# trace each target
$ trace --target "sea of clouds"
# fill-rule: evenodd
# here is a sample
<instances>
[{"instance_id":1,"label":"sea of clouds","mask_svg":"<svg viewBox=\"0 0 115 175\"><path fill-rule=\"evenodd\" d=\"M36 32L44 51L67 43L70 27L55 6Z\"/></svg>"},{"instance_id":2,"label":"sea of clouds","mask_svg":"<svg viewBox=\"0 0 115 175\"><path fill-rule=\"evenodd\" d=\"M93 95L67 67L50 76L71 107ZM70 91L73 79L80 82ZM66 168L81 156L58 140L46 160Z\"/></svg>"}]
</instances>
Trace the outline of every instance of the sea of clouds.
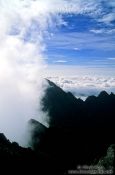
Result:
<instances>
[{"instance_id":1,"label":"sea of clouds","mask_svg":"<svg viewBox=\"0 0 115 175\"><path fill-rule=\"evenodd\" d=\"M89 76L56 76L52 77L46 77L55 83L59 86L64 90L68 92L69 91L73 93L77 98L82 98L83 100L87 98L88 96L93 95L97 96L100 92L104 90L108 92L109 93L113 92L114 94L115 92L115 77L111 77Z\"/></svg>"}]
</instances>

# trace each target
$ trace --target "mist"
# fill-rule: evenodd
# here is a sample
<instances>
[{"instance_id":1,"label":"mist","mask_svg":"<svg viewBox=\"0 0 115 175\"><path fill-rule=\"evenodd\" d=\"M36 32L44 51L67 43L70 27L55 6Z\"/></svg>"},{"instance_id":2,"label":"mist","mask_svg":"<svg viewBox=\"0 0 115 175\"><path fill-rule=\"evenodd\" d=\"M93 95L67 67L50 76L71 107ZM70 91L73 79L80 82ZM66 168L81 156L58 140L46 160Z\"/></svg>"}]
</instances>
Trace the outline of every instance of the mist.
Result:
<instances>
[{"instance_id":1,"label":"mist","mask_svg":"<svg viewBox=\"0 0 115 175\"><path fill-rule=\"evenodd\" d=\"M58 26L65 25L61 15L58 13L65 13L67 9L71 11L75 11L74 6L69 4L67 1L45 0L14 0L0 0L0 132L4 133L10 141L15 141L24 146L27 142L28 137L26 124L32 118L37 120L46 126L48 126L48 115L42 112L40 102L44 95L47 84L43 81L43 77L42 73L47 66L45 61L48 57L44 54L46 49L45 41L45 37L51 37L50 31L51 31Z\"/></svg>"},{"instance_id":2,"label":"mist","mask_svg":"<svg viewBox=\"0 0 115 175\"><path fill-rule=\"evenodd\" d=\"M48 16L41 13L40 9L35 10L35 6L36 2L32 1L22 1L18 0L16 1L12 0L10 1L4 0L6 1L0 1L0 132L4 133L9 140L18 142L19 144L23 146L27 144L28 135L27 130L27 123L31 118L36 119L48 127L48 116L41 111L40 101L44 94L46 86L45 82L43 82L42 72L46 66L45 61L45 57L43 53L45 49L45 46L43 38L43 32L47 29L48 21Z\"/></svg>"}]
</instances>

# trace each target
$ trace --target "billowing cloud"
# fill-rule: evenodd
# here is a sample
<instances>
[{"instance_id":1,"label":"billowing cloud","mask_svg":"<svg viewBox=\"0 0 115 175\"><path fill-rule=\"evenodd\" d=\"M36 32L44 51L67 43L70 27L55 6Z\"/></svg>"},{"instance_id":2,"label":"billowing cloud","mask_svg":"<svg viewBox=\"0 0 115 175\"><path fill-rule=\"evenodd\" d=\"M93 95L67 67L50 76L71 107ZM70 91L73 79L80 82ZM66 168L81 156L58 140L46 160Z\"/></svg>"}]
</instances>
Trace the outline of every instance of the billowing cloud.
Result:
<instances>
[{"instance_id":1,"label":"billowing cloud","mask_svg":"<svg viewBox=\"0 0 115 175\"><path fill-rule=\"evenodd\" d=\"M47 125L46 121L43 119L47 118L47 114L43 114L40 109L40 100L42 97L44 91L42 85L42 76L41 71L45 66L44 60L44 56L43 52L45 48L43 40L43 33L47 26L47 15L41 17L39 10L37 13L33 6L36 5L29 1L18 1L20 0L15 1L11 0L10 2L6 0L4 1L1 0L0 3L0 132L3 132L10 140L14 140L22 144L26 144L22 141L27 141L24 137L26 133L26 125L29 119L32 118L37 119ZM38 31L36 31L38 25L39 27Z\"/></svg>"}]
</instances>

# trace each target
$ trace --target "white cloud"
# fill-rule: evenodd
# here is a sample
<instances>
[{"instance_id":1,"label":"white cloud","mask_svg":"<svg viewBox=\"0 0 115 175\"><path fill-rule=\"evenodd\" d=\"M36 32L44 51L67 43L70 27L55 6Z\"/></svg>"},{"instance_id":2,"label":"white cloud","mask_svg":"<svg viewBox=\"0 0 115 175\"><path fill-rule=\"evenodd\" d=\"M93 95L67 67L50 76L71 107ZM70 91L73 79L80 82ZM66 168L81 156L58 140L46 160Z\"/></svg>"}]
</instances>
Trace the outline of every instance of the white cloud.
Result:
<instances>
[{"instance_id":1,"label":"white cloud","mask_svg":"<svg viewBox=\"0 0 115 175\"><path fill-rule=\"evenodd\" d=\"M115 60L115 58L106 58L109 60Z\"/></svg>"},{"instance_id":2,"label":"white cloud","mask_svg":"<svg viewBox=\"0 0 115 175\"><path fill-rule=\"evenodd\" d=\"M3 132L10 140L14 140L22 144L27 141L23 136L25 133L27 121L31 118L37 119L45 124L46 124L47 114L42 113L40 109L40 100L44 94L44 90L45 86L42 88L42 71L46 65L45 65L43 52L45 48L43 37L44 30L45 32L50 22L49 13L44 14L44 11L46 11L47 5L40 2L36 5L36 1L23 1L17 0L15 1L11 0L10 2L7 0L3 1L1 0L0 3L0 132ZM33 31L32 28L35 24L39 26L38 31Z\"/></svg>"},{"instance_id":3,"label":"white cloud","mask_svg":"<svg viewBox=\"0 0 115 175\"><path fill-rule=\"evenodd\" d=\"M61 76L57 76L55 77L48 77L50 80L54 82L58 85L63 89L68 92L69 91L73 93L77 98L81 98L84 99L88 96L92 95L96 95L97 96L101 91L105 90L109 93L114 92L115 94L115 77L108 77L92 76L73 76L67 77Z\"/></svg>"},{"instance_id":4,"label":"white cloud","mask_svg":"<svg viewBox=\"0 0 115 175\"><path fill-rule=\"evenodd\" d=\"M55 63L67 63L67 60L54 60L56 61L52 61Z\"/></svg>"},{"instance_id":5,"label":"white cloud","mask_svg":"<svg viewBox=\"0 0 115 175\"><path fill-rule=\"evenodd\" d=\"M111 21L112 23L115 19L115 12L114 12L104 15L100 20L99 18L99 22L103 22L107 24L111 24Z\"/></svg>"},{"instance_id":6,"label":"white cloud","mask_svg":"<svg viewBox=\"0 0 115 175\"><path fill-rule=\"evenodd\" d=\"M104 32L104 30L102 29L96 30L98 29L93 29L89 31L97 34L105 33Z\"/></svg>"},{"instance_id":7,"label":"white cloud","mask_svg":"<svg viewBox=\"0 0 115 175\"><path fill-rule=\"evenodd\" d=\"M75 46L74 50L79 51L80 49L76 47Z\"/></svg>"},{"instance_id":8,"label":"white cloud","mask_svg":"<svg viewBox=\"0 0 115 175\"><path fill-rule=\"evenodd\" d=\"M90 32L98 34L114 34L115 33L115 29L91 29Z\"/></svg>"},{"instance_id":9,"label":"white cloud","mask_svg":"<svg viewBox=\"0 0 115 175\"><path fill-rule=\"evenodd\" d=\"M64 77L62 76L66 77L83 76L87 76L90 77L88 76L104 77L102 76L107 77L114 77L115 75L115 67L111 65L111 68L110 66L108 67L101 65L100 64L95 66L96 65L85 66L69 65L63 65L59 64L61 65L48 65L48 66L43 72L43 76L46 77Z\"/></svg>"}]
</instances>

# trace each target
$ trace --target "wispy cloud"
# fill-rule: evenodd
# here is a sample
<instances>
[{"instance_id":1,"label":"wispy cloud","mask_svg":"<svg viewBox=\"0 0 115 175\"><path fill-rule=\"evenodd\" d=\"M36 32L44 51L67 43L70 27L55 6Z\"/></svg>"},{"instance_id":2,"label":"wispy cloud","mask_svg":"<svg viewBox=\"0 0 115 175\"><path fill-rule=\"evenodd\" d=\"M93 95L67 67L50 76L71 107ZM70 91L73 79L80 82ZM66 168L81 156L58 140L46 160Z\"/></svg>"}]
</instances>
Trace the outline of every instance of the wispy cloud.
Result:
<instances>
[{"instance_id":1,"label":"wispy cloud","mask_svg":"<svg viewBox=\"0 0 115 175\"><path fill-rule=\"evenodd\" d=\"M110 13L105 15L97 21L102 22L103 22L107 24L111 24L111 21L112 23L115 19L115 15L114 11Z\"/></svg>"},{"instance_id":2,"label":"wispy cloud","mask_svg":"<svg viewBox=\"0 0 115 175\"><path fill-rule=\"evenodd\" d=\"M102 76L107 77L114 77L115 75L115 65L113 68L112 66L108 67L102 64L98 65L98 66L94 64L95 65L89 65L91 66L87 65L82 66L70 65L49 65L43 74L44 74L44 77L48 76L51 77L56 77L54 76L61 77L59 76L63 77L63 76L65 77L80 76L78 77L82 76L86 76L90 77L88 76L96 77L94 76L101 77L99 76L104 77Z\"/></svg>"},{"instance_id":3,"label":"wispy cloud","mask_svg":"<svg viewBox=\"0 0 115 175\"><path fill-rule=\"evenodd\" d=\"M55 4L56 3L57 7L56 9L55 7L55 10L60 11L62 13L68 13L81 14L85 14L90 16L98 21L109 25L110 24L115 20L115 14L114 12L115 8L115 4L113 0L105 1L107 0L98 0L100 1L95 0L91 1L93 0L86 0L88 1L80 0L73 0L69 1L60 0L57 2L57 4L55 0ZM109 12L108 10L109 8Z\"/></svg>"},{"instance_id":4,"label":"wispy cloud","mask_svg":"<svg viewBox=\"0 0 115 175\"><path fill-rule=\"evenodd\" d=\"M67 63L67 60L54 60L56 61L52 61L55 63Z\"/></svg>"},{"instance_id":5,"label":"wispy cloud","mask_svg":"<svg viewBox=\"0 0 115 175\"><path fill-rule=\"evenodd\" d=\"M113 60L114 62L115 58L106 58L109 60Z\"/></svg>"},{"instance_id":6,"label":"wispy cloud","mask_svg":"<svg viewBox=\"0 0 115 175\"><path fill-rule=\"evenodd\" d=\"M90 32L97 34L114 34L115 33L115 29L91 29Z\"/></svg>"},{"instance_id":7,"label":"wispy cloud","mask_svg":"<svg viewBox=\"0 0 115 175\"><path fill-rule=\"evenodd\" d=\"M89 49L104 50L114 50L115 46L115 37L112 35L104 35L100 37L101 36L95 36L95 34L91 33L83 32L85 33L79 32L72 32L70 33L59 33L53 36L53 38L49 41L47 41L47 43L48 47L58 49L69 49L73 50L73 48L79 48L79 50Z\"/></svg>"},{"instance_id":8,"label":"wispy cloud","mask_svg":"<svg viewBox=\"0 0 115 175\"><path fill-rule=\"evenodd\" d=\"M74 48L73 49L73 50L78 51L81 49L76 47Z\"/></svg>"}]
</instances>

